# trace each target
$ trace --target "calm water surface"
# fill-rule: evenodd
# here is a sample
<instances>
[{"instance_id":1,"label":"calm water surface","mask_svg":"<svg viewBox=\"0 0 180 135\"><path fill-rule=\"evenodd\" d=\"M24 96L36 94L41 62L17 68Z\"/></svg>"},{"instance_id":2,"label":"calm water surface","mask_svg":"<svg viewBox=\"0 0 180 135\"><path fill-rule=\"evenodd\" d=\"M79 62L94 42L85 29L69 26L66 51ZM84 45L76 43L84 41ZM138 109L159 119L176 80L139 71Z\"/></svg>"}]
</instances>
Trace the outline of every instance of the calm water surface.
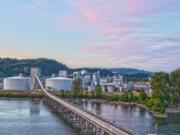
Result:
<instances>
[{"instance_id":1,"label":"calm water surface","mask_svg":"<svg viewBox=\"0 0 180 135\"><path fill-rule=\"evenodd\" d=\"M89 101L83 102L79 102L79 101L75 103L78 104L85 109L101 117L106 119L111 122L116 124L117 125L123 125L126 127L135 131L141 135L146 135L148 130L155 132L155 125L158 124L158 133L160 133L160 135L180 135L180 114L178 115L168 115L168 118L166 119L158 119L153 117L152 114L151 114L144 109L139 107L123 105L116 105L108 103L96 103Z\"/></svg>"},{"instance_id":2,"label":"calm water surface","mask_svg":"<svg viewBox=\"0 0 180 135\"><path fill-rule=\"evenodd\" d=\"M49 108L42 104L41 101L24 100L14 100L0 99L0 135L77 135L77 132L70 127L69 125L65 124L63 120L53 113L52 112Z\"/></svg>"},{"instance_id":3,"label":"calm water surface","mask_svg":"<svg viewBox=\"0 0 180 135\"><path fill-rule=\"evenodd\" d=\"M79 133L73 129L67 124L59 117L55 114L45 105L43 105L41 101L24 100L20 100L10 99L12 100L4 99L0 99L0 135L76 135ZM153 117L150 113L143 109L138 107L133 106L119 105L115 105L107 103L94 103L90 101L84 102L79 102L78 100L77 104L87 110L110 121L111 123L115 122L116 125L123 125L133 130L142 135L146 135L147 131L149 130L153 131L156 123L158 124L158 132L161 135L180 135L180 115L169 115L167 119L157 119Z\"/></svg>"}]
</instances>

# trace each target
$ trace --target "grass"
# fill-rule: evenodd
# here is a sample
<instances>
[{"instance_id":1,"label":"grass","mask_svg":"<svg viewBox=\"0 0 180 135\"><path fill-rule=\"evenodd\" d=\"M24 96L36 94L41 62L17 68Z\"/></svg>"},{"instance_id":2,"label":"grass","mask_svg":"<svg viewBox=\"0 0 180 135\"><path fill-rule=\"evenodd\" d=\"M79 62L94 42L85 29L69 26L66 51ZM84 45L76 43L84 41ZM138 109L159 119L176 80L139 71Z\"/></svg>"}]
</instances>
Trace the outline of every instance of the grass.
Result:
<instances>
[{"instance_id":1,"label":"grass","mask_svg":"<svg viewBox=\"0 0 180 135\"><path fill-rule=\"evenodd\" d=\"M16 98L42 98L43 97L43 93L39 91L22 91L8 90L0 90L0 97Z\"/></svg>"}]
</instances>

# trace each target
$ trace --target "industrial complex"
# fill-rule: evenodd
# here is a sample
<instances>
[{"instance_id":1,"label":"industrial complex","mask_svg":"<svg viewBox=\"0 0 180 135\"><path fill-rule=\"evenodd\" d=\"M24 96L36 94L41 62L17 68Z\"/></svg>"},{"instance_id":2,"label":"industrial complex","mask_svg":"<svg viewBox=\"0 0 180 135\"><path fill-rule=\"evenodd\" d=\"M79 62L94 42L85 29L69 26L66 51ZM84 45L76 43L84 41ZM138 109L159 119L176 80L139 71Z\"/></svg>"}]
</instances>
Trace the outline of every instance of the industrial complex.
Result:
<instances>
[{"instance_id":1,"label":"industrial complex","mask_svg":"<svg viewBox=\"0 0 180 135\"><path fill-rule=\"evenodd\" d=\"M135 90L144 90L147 92L151 92L150 85L148 82L124 82L123 80L123 76L116 74L112 76L108 76L102 77L99 71L92 73L88 72L87 70L77 71L73 72L72 74L68 74L68 71L59 71L58 75L54 74L53 73L51 77L45 77L41 76L41 69L39 68L31 68L31 72L30 77L26 77L21 74L18 76L5 78L1 79L2 83L0 86L1 87L5 90L30 90L39 89L39 85L37 83L36 85L35 76L36 75L41 79L42 83L47 90L52 91L71 91L72 87L73 80L75 80L79 79L81 82L81 89L87 92L91 92L91 91L95 90L96 86L100 85L102 89L102 91L107 92L119 92Z\"/></svg>"}]
</instances>

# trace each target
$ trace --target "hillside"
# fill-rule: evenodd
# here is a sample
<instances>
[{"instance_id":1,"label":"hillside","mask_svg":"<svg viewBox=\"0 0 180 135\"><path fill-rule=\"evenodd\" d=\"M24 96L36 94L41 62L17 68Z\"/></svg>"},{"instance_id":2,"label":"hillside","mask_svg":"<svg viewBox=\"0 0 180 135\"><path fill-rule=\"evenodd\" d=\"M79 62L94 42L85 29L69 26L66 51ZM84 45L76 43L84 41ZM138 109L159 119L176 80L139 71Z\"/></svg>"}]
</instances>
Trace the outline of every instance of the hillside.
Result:
<instances>
[{"instance_id":1,"label":"hillside","mask_svg":"<svg viewBox=\"0 0 180 135\"><path fill-rule=\"evenodd\" d=\"M50 59L43 58L33 59L24 59L20 60L18 59L4 58L0 58L0 76L3 77L18 75L18 74L23 73L25 75L29 75L30 71L30 68L35 67L40 67L42 71L42 75L45 76L49 76L53 73L58 73L59 70L64 70L69 68L65 65L54 60Z\"/></svg>"},{"instance_id":2,"label":"hillside","mask_svg":"<svg viewBox=\"0 0 180 135\"><path fill-rule=\"evenodd\" d=\"M142 70L126 68L113 68L109 69L101 68L80 68L72 69L61 63L55 60L51 59L44 58L32 59L20 59L4 58L0 58L0 77L5 77L18 75L18 74L22 73L25 75L29 75L30 73L30 69L33 67L40 67L42 71L42 75L45 76L51 76L52 73L58 74L59 70L68 70L69 73L71 73L74 71L80 71L85 69L91 73L95 72L100 71L102 77L103 76L111 75L114 73L112 72L118 73L122 75L126 78L131 80L132 79L140 79L148 78L151 74L151 72L149 72Z\"/></svg>"},{"instance_id":3,"label":"hillside","mask_svg":"<svg viewBox=\"0 0 180 135\"><path fill-rule=\"evenodd\" d=\"M120 74L124 76L125 80L130 80L128 81L135 80L145 80L150 77L151 77L152 73L152 72L141 70L130 68L110 68L112 69L108 69L110 70L114 73L116 73Z\"/></svg>"},{"instance_id":4,"label":"hillside","mask_svg":"<svg viewBox=\"0 0 180 135\"><path fill-rule=\"evenodd\" d=\"M142 73L147 74L151 74L151 72L137 69L129 68L112 68L110 69L113 73L114 72L118 73L122 75L127 75L140 74Z\"/></svg>"}]
</instances>

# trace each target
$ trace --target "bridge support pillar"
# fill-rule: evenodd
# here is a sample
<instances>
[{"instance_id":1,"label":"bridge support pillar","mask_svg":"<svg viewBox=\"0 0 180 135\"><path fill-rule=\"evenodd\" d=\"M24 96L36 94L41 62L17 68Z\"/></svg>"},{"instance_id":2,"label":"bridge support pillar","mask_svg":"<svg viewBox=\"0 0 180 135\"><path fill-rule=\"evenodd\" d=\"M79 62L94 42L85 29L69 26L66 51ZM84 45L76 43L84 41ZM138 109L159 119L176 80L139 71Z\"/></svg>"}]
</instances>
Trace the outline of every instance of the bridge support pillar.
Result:
<instances>
[{"instance_id":1,"label":"bridge support pillar","mask_svg":"<svg viewBox=\"0 0 180 135\"><path fill-rule=\"evenodd\" d=\"M116 135L114 134L110 134L104 130L100 127L96 125L95 125L89 121L88 121L84 119L79 115L69 110L65 107L57 102L51 99L46 96L43 98L43 102L51 107L59 113L67 120L73 124L76 128L80 129L80 131L86 135Z\"/></svg>"}]
</instances>

